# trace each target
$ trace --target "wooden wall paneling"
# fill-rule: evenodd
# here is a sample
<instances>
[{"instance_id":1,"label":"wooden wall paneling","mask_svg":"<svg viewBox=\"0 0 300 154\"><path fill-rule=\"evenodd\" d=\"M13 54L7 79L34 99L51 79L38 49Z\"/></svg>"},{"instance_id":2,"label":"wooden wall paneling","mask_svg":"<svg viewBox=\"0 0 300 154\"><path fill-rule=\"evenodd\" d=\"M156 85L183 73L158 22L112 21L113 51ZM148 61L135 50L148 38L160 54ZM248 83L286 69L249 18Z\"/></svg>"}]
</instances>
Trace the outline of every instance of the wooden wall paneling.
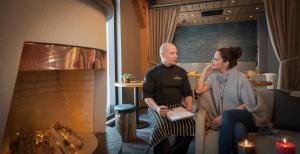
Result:
<instances>
[{"instance_id":1,"label":"wooden wall paneling","mask_svg":"<svg viewBox=\"0 0 300 154\"><path fill-rule=\"evenodd\" d=\"M231 2L234 0L231 0L228 2L228 6L232 6L232 7L236 6L236 0L233 1L235 2Z\"/></svg>"},{"instance_id":2,"label":"wooden wall paneling","mask_svg":"<svg viewBox=\"0 0 300 154\"><path fill-rule=\"evenodd\" d=\"M147 9L145 5L141 0L132 0L132 2L134 6L136 14L140 27L144 28L146 25L145 13L147 10L145 9Z\"/></svg>"},{"instance_id":3,"label":"wooden wall paneling","mask_svg":"<svg viewBox=\"0 0 300 154\"><path fill-rule=\"evenodd\" d=\"M205 10L206 8L206 4L205 3L201 3L199 4L200 10Z\"/></svg>"},{"instance_id":4,"label":"wooden wall paneling","mask_svg":"<svg viewBox=\"0 0 300 154\"><path fill-rule=\"evenodd\" d=\"M207 8L205 9L214 9L214 7L213 2L207 2L209 3L205 3L207 4Z\"/></svg>"},{"instance_id":5,"label":"wooden wall paneling","mask_svg":"<svg viewBox=\"0 0 300 154\"><path fill-rule=\"evenodd\" d=\"M193 4L194 11L195 10L200 10L200 8L199 4Z\"/></svg>"},{"instance_id":6,"label":"wooden wall paneling","mask_svg":"<svg viewBox=\"0 0 300 154\"><path fill-rule=\"evenodd\" d=\"M187 5L181 5L180 8L180 12L184 12L187 11L186 6Z\"/></svg>"},{"instance_id":7,"label":"wooden wall paneling","mask_svg":"<svg viewBox=\"0 0 300 154\"><path fill-rule=\"evenodd\" d=\"M196 11L195 13L195 17L199 19L202 18L201 11Z\"/></svg>"},{"instance_id":8,"label":"wooden wall paneling","mask_svg":"<svg viewBox=\"0 0 300 154\"><path fill-rule=\"evenodd\" d=\"M186 5L187 11L193 11L193 9L192 5Z\"/></svg>"},{"instance_id":9,"label":"wooden wall paneling","mask_svg":"<svg viewBox=\"0 0 300 154\"><path fill-rule=\"evenodd\" d=\"M229 0L225 0L223 1L222 2L222 3L221 7L228 7L229 6L228 3L229 5Z\"/></svg>"},{"instance_id":10,"label":"wooden wall paneling","mask_svg":"<svg viewBox=\"0 0 300 154\"><path fill-rule=\"evenodd\" d=\"M221 2L222 1L216 1L214 2L213 3L213 7L216 8L220 8Z\"/></svg>"}]
</instances>

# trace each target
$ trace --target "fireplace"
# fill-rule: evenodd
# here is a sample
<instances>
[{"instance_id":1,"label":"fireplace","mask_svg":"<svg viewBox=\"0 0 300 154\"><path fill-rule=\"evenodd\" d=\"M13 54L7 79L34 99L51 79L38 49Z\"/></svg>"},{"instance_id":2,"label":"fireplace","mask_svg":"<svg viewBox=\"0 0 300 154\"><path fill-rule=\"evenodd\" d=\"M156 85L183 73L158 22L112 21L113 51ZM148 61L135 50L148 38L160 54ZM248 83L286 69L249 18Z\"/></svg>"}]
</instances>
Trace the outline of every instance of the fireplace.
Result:
<instances>
[{"instance_id":1,"label":"fireplace","mask_svg":"<svg viewBox=\"0 0 300 154\"><path fill-rule=\"evenodd\" d=\"M57 122L61 123L75 131L82 138L84 145L84 153L90 153L97 147L97 141L93 134L104 126L99 126L99 122L103 124L103 118L105 121L105 114L106 96L106 59L105 52L97 49L63 45L39 43L27 42L24 46L18 74L16 82L12 101L7 122L3 147L4 153L8 152L9 142L13 140L19 131L34 130L44 130L52 126Z\"/></svg>"}]
</instances>

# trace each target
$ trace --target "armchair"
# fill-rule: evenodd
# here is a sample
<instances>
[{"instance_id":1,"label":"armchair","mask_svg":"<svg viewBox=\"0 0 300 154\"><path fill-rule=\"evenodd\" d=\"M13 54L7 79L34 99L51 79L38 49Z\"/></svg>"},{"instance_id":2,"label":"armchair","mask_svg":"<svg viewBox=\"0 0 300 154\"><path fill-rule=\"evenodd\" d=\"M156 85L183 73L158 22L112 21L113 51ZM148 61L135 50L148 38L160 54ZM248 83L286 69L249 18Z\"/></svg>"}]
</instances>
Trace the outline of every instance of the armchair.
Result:
<instances>
[{"instance_id":1,"label":"armchair","mask_svg":"<svg viewBox=\"0 0 300 154\"><path fill-rule=\"evenodd\" d=\"M218 152L218 141L219 131L209 130L206 129L207 120L209 115L208 114L204 107L200 102L211 101L213 101L213 99L210 92L205 92L198 97L198 101L195 126L196 127L195 131L195 153L198 154L217 154Z\"/></svg>"},{"instance_id":2,"label":"armchair","mask_svg":"<svg viewBox=\"0 0 300 154\"><path fill-rule=\"evenodd\" d=\"M272 111L268 114L270 114L272 121L271 121L276 129L272 129L273 134L268 136L264 136L257 133L249 133L248 138L255 143L256 147L256 153L259 154L272 153L276 153L275 142L278 140L282 139L282 135L286 137L296 144L296 153L300 153L300 136L299 132L300 128L300 122L290 122L295 120L288 117L297 117L300 111L300 92L298 91L290 92L289 94L285 94L281 92L275 95L275 91L281 91L276 89L273 93L269 90L264 90L262 91L258 91L263 97L266 101L268 108ZM207 129L208 121L210 115L215 113L207 113L207 107L202 104L208 101L213 101L213 99L210 92L205 92L198 97L198 103L196 116L196 120L195 145L195 154L218 154L218 142L219 132L212 129Z\"/></svg>"}]
</instances>

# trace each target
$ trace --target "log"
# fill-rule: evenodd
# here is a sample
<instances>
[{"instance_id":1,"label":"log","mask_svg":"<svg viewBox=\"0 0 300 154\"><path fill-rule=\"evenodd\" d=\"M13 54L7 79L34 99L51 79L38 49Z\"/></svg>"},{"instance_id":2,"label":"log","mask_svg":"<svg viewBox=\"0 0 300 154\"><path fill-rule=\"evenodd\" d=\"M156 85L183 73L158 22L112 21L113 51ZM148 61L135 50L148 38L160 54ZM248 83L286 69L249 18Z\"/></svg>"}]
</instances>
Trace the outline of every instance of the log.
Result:
<instances>
[{"instance_id":1,"label":"log","mask_svg":"<svg viewBox=\"0 0 300 154\"><path fill-rule=\"evenodd\" d=\"M9 146L10 152L10 153L15 154L23 153L42 154L53 154L51 153L60 154L72 154L79 153L81 148L83 147L83 143L81 139L73 130L58 123L53 127L51 127L46 130L42 131L21 131L17 133L17 135L16 139L11 141Z\"/></svg>"},{"instance_id":2,"label":"log","mask_svg":"<svg viewBox=\"0 0 300 154\"><path fill-rule=\"evenodd\" d=\"M54 141L55 145L52 146L57 146L60 151L65 154L74 154L75 152L76 151L72 148L73 147L66 145L70 143L66 143L66 141L63 136L60 135L55 129L51 128L49 130L48 128L50 138Z\"/></svg>"},{"instance_id":3,"label":"log","mask_svg":"<svg viewBox=\"0 0 300 154\"><path fill-rule=\"evenodd\" d=\"M115 117L116 121L116 128L121 135L123 140L123 141L127 142L130 141L134 141L136 138L136 121L135 112L131 112L133 113L116 113Z\"/></svg>"}]
</instances>

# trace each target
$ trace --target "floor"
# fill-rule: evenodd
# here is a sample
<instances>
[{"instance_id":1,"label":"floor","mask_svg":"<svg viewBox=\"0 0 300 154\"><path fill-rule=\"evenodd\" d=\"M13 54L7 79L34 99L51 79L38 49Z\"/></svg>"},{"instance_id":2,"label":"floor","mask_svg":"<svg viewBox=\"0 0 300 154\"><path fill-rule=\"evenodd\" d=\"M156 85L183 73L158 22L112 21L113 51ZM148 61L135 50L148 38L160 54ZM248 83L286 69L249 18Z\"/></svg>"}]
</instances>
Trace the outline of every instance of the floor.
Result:
<instances>
[{"instance_id":1,"label":"floor","mask_svg":"<svg viewBox=\"0 0 300 154\"><path fill-rule=\"evenodd\" d=\"M137 138L135 142L124 142L122 146L122 154L143 154L147 153L149 142L151 131L151 126L146 127L148 128L141 129L137 129ZM144 108L140 109L140 120L146 121L150 123L149 119L147 115L147 108ZM189 149L188 154L194 154L195 152L195 147L194 140L193 140L190 145ZM148 153L148 154L152 154L153 152L150 150Z\"/></svg>"}]
</instances>

